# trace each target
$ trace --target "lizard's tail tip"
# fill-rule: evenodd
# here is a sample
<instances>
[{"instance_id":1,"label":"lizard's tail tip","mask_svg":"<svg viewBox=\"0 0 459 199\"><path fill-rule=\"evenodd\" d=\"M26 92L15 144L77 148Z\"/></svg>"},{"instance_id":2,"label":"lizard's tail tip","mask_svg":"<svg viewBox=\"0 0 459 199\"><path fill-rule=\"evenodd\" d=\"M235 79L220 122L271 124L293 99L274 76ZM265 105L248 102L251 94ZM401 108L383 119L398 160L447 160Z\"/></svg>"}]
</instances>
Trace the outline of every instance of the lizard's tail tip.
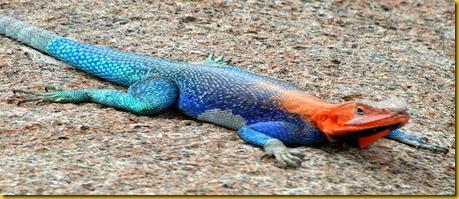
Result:
<instances>
[{"instance_id":1,"label":"lizard's tail tip","mask_svg":"<svg viewBox=\"0 0 459 199\"><path fill-rule=\"evenodd\" d=\"M0 15L0 34L4 35L10 38L15 39L43 52L46 52L46 47L48 43L57 37L59 37L58 35L52 32L17 19L9 16Z\"/></svg>"}]
</instances>

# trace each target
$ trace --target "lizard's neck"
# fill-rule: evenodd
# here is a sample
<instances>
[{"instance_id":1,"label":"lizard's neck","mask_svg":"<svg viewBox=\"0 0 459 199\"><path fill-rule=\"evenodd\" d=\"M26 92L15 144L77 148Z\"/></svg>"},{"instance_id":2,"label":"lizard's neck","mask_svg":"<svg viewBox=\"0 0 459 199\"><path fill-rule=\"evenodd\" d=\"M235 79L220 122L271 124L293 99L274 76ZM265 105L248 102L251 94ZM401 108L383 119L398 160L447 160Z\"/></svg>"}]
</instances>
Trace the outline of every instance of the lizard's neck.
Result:
<instances>
[{"instance_id":1,"label":"lizard's neck","mask_svg":"<svg viewBox=\"0 0 459 199\"><path fill-rule=\"evenodd\" d=\"M316 122L312 121L314 115L319 113L328 112L339 104L335 104L329 103L321 99L307 94L303 92L292 91L288 91L282 93L279 97L280 105L286 110L291 113L297 114L302 116L307 121L315 123Z\"/></svg>"},{"instance_id":2,"label":"lizard's neck","mask_svg":"<svg viewBox=\"0 0 459 199\"><path fill-rule=\"evenodd\" d=\"M294 89L282 87L278 85L263 81L258 83L261 88L265 89L269 89L277 91L275 98L279 101L279 105L285 110L290 113L295 114L301 115L304 120L311 122L315 124L312 120L313 116L319 113L323 113L324 111L328 111L332 108L337 106L336 104L332 104L325 101L317 97L309 95L300 89Z\"/></svg>"}]
</instances>

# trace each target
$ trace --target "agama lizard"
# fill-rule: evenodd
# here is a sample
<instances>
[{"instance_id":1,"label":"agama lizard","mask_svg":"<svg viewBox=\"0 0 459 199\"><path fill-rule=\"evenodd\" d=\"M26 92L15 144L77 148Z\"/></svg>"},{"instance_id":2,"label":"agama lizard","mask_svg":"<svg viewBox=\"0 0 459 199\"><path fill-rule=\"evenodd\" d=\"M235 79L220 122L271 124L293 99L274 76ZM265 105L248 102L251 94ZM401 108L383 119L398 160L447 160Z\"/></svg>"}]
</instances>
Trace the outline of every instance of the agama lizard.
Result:
<instances>
[{"instance_id":1,"label":"agama lizard","mask_svg":"<svg viewBox=\"0 0 459 199\"><path fill-rule=\"evenodd\" d=\"M448 149L436 145L427 143L425 138L413 136L399 129L409 121L406 102L395 97L381 102L361 102L351 101L333 104L307 94L300 87L268 77L255 74L247 70L230 64L221 57L215 58L212 53L204 63L195 64L173 61L130 53L83 43L73 40L13 18L0 15L0 33L28 45L94 76L128 87L127 92L119 90L107 89L54 90L50 92L36 92L21 90L14 90L27 96L24 102L31 101L68 103L69 102L94 102L139 115L156 115L169 108L174 108L189 117L223 126L237 131L238 135L247 143L263 148L267 155L275 156L279 167L297 166L302 162L303 152L297 148L289 148L285 145L313 145L329 141L341 140L357 147L364 148L383 137L389 138L415 147L444 152Z\"/></svg>"}]
</instances>

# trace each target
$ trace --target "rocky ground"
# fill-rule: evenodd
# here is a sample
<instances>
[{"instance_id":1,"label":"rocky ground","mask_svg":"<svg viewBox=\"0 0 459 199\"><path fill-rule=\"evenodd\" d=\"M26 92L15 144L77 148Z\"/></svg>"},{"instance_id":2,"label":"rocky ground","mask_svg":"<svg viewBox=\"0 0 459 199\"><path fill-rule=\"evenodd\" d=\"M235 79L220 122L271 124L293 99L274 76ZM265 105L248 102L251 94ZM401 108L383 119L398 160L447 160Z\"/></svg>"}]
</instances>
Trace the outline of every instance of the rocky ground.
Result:
<instances>
[{"instance_id":1,"label":"rocky ground","mask_svg":"<svg viewBox=\"0 0 459 199\"><path fill-rule=\"evenodd\" d=\"M391 94L407 100L412 118L404 129L416 135L428 137L432 141L448 147L450 151L445 155L419 150L388 140L381 140L363 151L339 143L313 147L304 147L306 156L300 169L282 169L276 167L272 158L261 159L263 152L258 148L245 144L233 131L218 126L189 119L172 110L155 117L142 117L95 104L54 104L36 105L32 103L17 106L18 97L13 95L12 89L43 90L49 83L66 89L87 88L121 88L73 69L11 39L0 37L0 180L0 192L4 194L446 194L455 194L455 46L454 6L452 1L386 1L382 0L370 1L336 0L324 2L314 1L218 1L214 2L194 1L68 1L0 1L0 14L12 16L82 41L138 53L185 61L196 62L205 58L209 51L222 51L237 65L258 73L295 83L310 93L333 102L355 99L380 100Z\"/></svg>"}]
</instances>

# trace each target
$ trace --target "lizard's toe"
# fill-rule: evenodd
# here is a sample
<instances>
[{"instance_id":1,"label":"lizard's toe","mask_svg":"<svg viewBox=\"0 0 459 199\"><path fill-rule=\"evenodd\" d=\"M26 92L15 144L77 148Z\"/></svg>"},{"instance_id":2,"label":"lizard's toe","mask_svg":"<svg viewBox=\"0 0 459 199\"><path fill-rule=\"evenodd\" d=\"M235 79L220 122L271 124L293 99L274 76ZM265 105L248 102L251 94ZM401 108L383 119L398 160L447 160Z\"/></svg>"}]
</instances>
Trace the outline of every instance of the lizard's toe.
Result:
<instances>
[{"instance_id":1,"label":"lizard's toe","mask_svg":"<svg viewBox=\"0 0 459 199\"><path fill-rule=\"evenodd\" d=\"M38 104L43 102L43 98L45 95L41 93L28 90L24 90L16 89L12 92L16 95L20 95L24 97L24 99L19 101L18 101L17 105L19 106L24 103L36 101L37 103Z\"/></svg>"},{"instance_id":2,"label":"lizard's toe","mask_svg":"<svg viewBox=\"0 0 459 199\"><path fill-rule=\"evenodd\" d=\"M301 164L302 160L302 158L300 158L289 153L285 155L287 157L285 157L287 162L288 162L290 166L297 167Z\"/></svg>"},{"instance_id":3,"label":"lizard's toe","mask_svg":"<svg viewBox=\"0 0 459 199\"><path fill-rule=\"evenodd\" d=\"M289 148L288 151L289 149L289 153L297 157L302 159L305 155L304 154L304 150L299 148Z\"/></svg>"},{"instance_id":4,"label":"lizard's toe","mask_svg":"<svg viewBox=\"0 0 459 199\"><path fill-rule=\"evenodd\" d=\"M27 90L16 89L12 91L14 95L15 94L23 94L36 96L40 96L44 95L42 94L41 93L28 90Z\"/></svg>"},{"instance_id":5,"label":"lizard's toe","mask_svg":"<svg viewBox=\"0 0 459 199\"><path fill-rule=\"evenodd\" d=\"M283 159L279 157L280 158L276 157L277 162L276 165L277 166L281 168L286 168L288 166L287 162Z\"/></svg>"},{"instance_id":6,"label":"lizard's toe","mask_svg":"<svg viewBox=\"0 0 459 199\"><path fill-rule=\"evenodd\" d=\"M418 148L426 149L437 153L443 153L445 154L449 152L448 148L440 146L435 144L422 143L418 145Z\"/></svg>"},{"instance_id":7,"label":"lizard's toe","mask_svg":"<svg viewBox=\"0 0 459 199\"><path fill-rule=\"evenodd\" d=\"M224 61L224 54L221 52L217 58L216 57L215 62L219 63L223 61Z\"/></svg>"},{"instance_id":8,"label":"lizard's toe","mask_svg":"<svg viewBox=\"0 0 459 199\"><path fill-rule=\"evenodd\" d=\"M213 62L214 60L214 53L213 52L209 53L209 54L207 58L208 63L209 62Z\"/></svg>"}]
</instances>

